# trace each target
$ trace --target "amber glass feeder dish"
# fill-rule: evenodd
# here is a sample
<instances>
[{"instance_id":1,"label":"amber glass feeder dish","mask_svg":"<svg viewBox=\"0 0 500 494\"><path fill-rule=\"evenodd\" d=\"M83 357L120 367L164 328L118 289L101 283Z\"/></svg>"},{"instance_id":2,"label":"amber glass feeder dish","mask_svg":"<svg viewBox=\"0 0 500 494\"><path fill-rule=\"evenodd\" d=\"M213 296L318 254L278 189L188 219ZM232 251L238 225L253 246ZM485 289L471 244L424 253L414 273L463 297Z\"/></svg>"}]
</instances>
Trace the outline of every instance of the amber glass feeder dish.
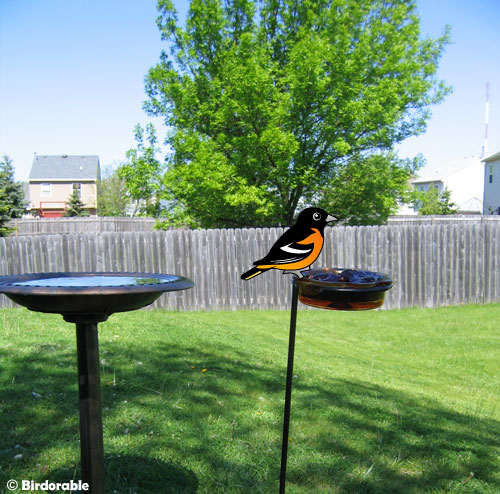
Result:
<instances>
[{"instance_id":1,"label":"amber glass feeder dish","mask_svg":"<svg viewBox=\"0 0 500 494\"><path fill-rule=\"evenodd\" d=\"M318 308L337 310L356 311L373 309L383 306L385 294L393 285L392 279L386 274L360 270L337 268L319 268L303 272L303 278L295 278L298 288L299 300L303 304Z\"/></svg>"}]
</instances>

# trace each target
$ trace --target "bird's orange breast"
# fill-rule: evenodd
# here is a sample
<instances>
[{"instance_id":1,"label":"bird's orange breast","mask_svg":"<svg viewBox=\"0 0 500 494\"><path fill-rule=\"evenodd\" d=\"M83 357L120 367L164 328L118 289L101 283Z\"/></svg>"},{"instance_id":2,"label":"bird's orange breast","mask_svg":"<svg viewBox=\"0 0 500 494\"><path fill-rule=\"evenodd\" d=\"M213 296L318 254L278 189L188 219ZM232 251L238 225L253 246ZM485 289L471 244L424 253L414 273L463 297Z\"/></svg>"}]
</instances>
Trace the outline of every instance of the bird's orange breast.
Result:
<instances>
[{"instance_id":1,"label":"bird's orange breast","mask_svg":"<svg viewBox=\"0 0 500 494\"><path fill-rule=\"evenodd\" d=\"M301 244L313 244L313 249L310 255L302 261L296 263L296 266L294 266L294 269L301 269L307 267L314 262L321 252L323 245L323 237L317 228L312 228L313 234L310 235L303 240L296 243Z\"/></svg>"}]
</instances>

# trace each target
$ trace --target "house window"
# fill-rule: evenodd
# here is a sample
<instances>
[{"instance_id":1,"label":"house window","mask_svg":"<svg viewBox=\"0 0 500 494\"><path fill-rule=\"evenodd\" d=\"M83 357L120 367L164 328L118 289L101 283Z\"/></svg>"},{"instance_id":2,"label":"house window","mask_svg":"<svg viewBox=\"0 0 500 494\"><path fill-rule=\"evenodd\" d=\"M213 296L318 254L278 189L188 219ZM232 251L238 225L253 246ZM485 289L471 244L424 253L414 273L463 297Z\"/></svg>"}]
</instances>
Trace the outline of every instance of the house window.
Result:
<instances>
[{"instance_id":1,"label":"house window","mask_svg":"<svg viewBox=\"0 0 500 494\"><path fill-rule=\"evenodd\" d=\"M76 190L78 193L78 195L81 199L81 183L73 183L73 193Z\"/></svg>"},{"instance_id":2,"label":"house window","mask_svg":"<svg viewBox=\"0 0 500 494\"><path fill-rule=\"evenodd\" d=\"M41 183L41 197L50 197L52 196L51 191L51 183Z\"/></svg>"},{"instance_id":3,"label":"house window","mask_svg":"<svg viewBox=\"0 0 500 494\"><path fill-rule=\"evenodd\" d=\"M493 176L491 173L489 176L489 182L490 184L493 183Z\"/></svg>"}]
</instances>

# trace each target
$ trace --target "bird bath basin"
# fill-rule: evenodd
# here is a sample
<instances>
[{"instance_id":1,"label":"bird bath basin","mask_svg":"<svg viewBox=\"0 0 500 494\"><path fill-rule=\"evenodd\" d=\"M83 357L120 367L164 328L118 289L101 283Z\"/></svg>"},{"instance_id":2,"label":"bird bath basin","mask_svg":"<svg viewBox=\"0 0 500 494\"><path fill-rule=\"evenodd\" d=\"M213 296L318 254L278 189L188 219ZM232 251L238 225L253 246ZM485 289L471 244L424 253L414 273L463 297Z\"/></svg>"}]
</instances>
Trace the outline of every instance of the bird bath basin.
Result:
<instances>
[{"instance_id":1,"label":"bird bath basin","mask_svg":"<svg viewBox=\"0 0 500 494\"><path fill-rule=\"evenodd\" d=\"M15 276L5 276L0 278L0 293L4 293L15 302L34 311L61 314L68 323L84 319L98 320L97 322L105 321L112 313L135 310L151 304L164 292L182 290L192 287L193 283L189 280L180 276L156 274L130 273L44 273L40 274L27 274Z\"/></svg>"},{"instance_id":2,"label":"bird bath basin","mask_svg":"<svg viewBox=\"0 0 500 494\"><path fill-rule=\"evenodd\" d=\"M164 292L183 290L190 288L194 285L192 281L184 277L172 275L143 273L43 273L0 277L0 291L15 302L33 311L61 314L66 322L76 323L80 420L81 465L82 481L88 485L91 494L104 494L104 467L99 358L97 324L106 320L113 313L139 309L152 303Z\"/></svg>"}]
</instances>

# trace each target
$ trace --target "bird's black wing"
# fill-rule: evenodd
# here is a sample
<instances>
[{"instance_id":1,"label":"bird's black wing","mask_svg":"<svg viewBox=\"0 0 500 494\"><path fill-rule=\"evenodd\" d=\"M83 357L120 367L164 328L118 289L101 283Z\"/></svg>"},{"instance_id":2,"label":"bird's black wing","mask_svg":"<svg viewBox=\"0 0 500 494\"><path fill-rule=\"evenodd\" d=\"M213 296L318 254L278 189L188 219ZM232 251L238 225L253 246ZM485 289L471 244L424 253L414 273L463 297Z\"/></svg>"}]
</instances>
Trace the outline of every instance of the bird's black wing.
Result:
<instances>
[{"instance_id":1,"label":"bird's black wing","mask_svg":"<svg viewBox=\"0 0 500 494\"><path fill-rule=\"evenodd\" d=\"M278 265L301 261L311 254L314 244L298 244L313 232L311 232L310 228L300 228L292 227L281 236L272 247L267 255L263 258L253 263L255 266L271 264L272 265Z\"/></svg>"}]
</instances>

